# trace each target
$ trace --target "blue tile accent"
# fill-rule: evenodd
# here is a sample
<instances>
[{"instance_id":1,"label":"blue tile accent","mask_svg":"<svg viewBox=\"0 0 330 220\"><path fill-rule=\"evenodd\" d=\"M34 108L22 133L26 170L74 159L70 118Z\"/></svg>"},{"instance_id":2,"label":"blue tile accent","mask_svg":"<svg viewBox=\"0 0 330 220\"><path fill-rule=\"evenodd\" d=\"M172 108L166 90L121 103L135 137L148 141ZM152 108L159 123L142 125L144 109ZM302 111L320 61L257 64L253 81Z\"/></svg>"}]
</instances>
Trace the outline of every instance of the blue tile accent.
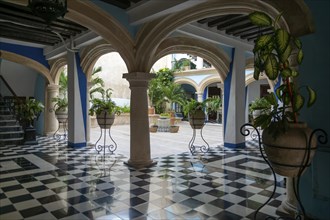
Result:
<instances>
[{"instance_id":1,"label":"blue tile accent","mask_svg":"<svg viewBox=\"0 0 330 220\"><path fill-rule=\"evenodd\" d=\"M87 143L85 142L80 143L76 143L68 142L68 146L71 147L78 148L87 146Z\"/></svg>"},{"instance_id":2,"label":"blue tile accent","mask_svg":"<svg viewBox=\"0 0 330 220\"><path fill-rule=\"evenodd\" d=\"M224 136L226 135L226 131L227 117L229 105L230 91L231 87L231 83L233 67L234 58L235 52L235 48L232 48L232 54L231 61L229 69L229 72L224 82L224 129Z\"/></svg>"},{"instance_id":3,"label":"blue tile accent","mask_svg":"<svg viewBox=\"0 0 330 220\"><path fill-rule=\"evenodd\" d=\"M245 142L236 144L224 142L224 146L230 148L245 148L246 146Z\"/></svg>"},{"instance_id":4,"label":"blue tile accent","mask_svg":"<svg viewBox=\"0 0 330 220\"><path fill-rule=\"evenodd\" d=\"M86 103L87 97L87 80L86 76L81 67L80 62L80 57L78 53L75 53L76 63L77 72L79 83L80 97L81 101L81 105L83 116L84 128L85 132L85 136L86 138L87 124L87 101Z\"/></svg>"}]
</instances>

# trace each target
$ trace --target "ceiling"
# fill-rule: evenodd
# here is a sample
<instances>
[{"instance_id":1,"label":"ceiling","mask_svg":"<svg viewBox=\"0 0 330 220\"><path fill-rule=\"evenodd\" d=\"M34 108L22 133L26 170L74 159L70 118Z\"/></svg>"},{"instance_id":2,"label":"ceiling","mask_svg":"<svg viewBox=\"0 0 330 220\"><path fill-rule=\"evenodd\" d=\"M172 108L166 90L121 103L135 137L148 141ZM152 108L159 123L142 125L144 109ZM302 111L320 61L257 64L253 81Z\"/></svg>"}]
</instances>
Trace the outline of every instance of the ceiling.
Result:
<instances>
[{"instance_id":1,"label":"ceiling","mask_svg":"<svg viewBox=\"0 0 330 220\"><path fill-rule=\"evenodd\" d=\"M54 31L58 33L62 36L64 40L68 39L71 36L75 36L87 30L87 28L63 18L59 18L48 26L46 22L42 19L32 14L31 10L27 7L6 2L0 1L0 37L12 39L26 42L52 46L56 44L62 42L60 38Z\"/></svg>"},{"instance_id":2,"label":"ceiling","mask_svg":"<svg viewBox=\"0 0 330 220\"><path fill-rule=\"evenodd\" d=\"M65 40L87 31L88 29L76 23L60 17L49 25L42 19L34 15L28 7L11 3L7 1L0 1L0 37L10 39L17 40L25 42L34 43L46 46L53 46L61 42L60 37L55 32L59 33L65 42ZM234 37L249 41L255 40L258 35L263 34L271 33L272 29L266 28L260 29L252 24L246 15L238 14L231 14L229 15L225 15L205 18L198 21L198 23L208 28L213 31L222 31L225 33ZM141 0L101 0L102 2L113 5L125 10L138 3L143 4Z\"/></svg>"}]
</instances>

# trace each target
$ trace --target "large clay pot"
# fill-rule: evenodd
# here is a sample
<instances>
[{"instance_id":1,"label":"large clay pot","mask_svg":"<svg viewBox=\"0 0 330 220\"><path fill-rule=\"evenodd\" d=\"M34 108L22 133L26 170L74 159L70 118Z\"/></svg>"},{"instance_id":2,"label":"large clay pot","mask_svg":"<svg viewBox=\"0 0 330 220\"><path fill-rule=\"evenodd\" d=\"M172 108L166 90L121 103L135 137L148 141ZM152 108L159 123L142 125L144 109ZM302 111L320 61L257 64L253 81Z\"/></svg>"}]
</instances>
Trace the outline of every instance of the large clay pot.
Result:
<instances>
[{"instance_id":1,"label":"large clay pot","mask_svg":"<svg viewBox=\"0 0 330 220\"><path fill-rule=\"evenodd\" d=\"M108 129L113 125L115 117L115 114L110 114L106 111L108 110L103 110L101 113L96 115L97 120L98 124L100 127L100 128L104 129Z\"/></svg>"},{"instance_id":2,"label":"large clay pot","mask_svg":"<svg viewBox=\"0 0 330 220\"><path fill-rule=\"evenodd\" d=\"M307 158L308 141L312 132L311 128L308 128L306 123L290 123L288 130L284 133L279 134L275 139L269 132L268 128L265 129L262 134L262 140L265 152L275 172L280 175L290 177L294 177L298 176L299 171L302 164L305 164L308 159L308 164L310 164L315 152L317 145L317 140L314 135L311 142L311 149L309 158Z\"/></svg>"},{"instance_id":3,"label":"large clay pot","mask_svg":"<svg viewBox=\"0 0 330 220\"><path fill-rule=\"evenodd\" d=\"M192 128L195 129L202 129L204 127L205 121L205 114L203 110L198 110L193 114L189 115L189 122Z\"/></svg>"}]
</instances>

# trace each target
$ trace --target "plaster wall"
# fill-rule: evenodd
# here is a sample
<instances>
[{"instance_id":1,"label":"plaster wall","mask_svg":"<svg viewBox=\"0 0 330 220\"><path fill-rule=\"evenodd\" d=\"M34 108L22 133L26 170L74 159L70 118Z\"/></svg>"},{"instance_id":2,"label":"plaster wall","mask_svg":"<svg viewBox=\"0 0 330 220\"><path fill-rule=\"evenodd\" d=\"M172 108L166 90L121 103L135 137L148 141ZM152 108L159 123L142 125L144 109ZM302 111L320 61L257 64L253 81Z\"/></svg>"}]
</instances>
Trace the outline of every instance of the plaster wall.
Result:
<instances>
[{"instance_id":1,"label":"plaster wall","mask_svg":"<svg viewBox=\"0 0 330 220\"><path fill-rule=\"evenodd\" d=\"M4 60L2 60L1 69L1 74L5 79L14 91L15 92L17 96L34 96L35 94L35 88L36 80L38 75L35 71L28 67L10 61Z\"/></svg>"}]
</instances>

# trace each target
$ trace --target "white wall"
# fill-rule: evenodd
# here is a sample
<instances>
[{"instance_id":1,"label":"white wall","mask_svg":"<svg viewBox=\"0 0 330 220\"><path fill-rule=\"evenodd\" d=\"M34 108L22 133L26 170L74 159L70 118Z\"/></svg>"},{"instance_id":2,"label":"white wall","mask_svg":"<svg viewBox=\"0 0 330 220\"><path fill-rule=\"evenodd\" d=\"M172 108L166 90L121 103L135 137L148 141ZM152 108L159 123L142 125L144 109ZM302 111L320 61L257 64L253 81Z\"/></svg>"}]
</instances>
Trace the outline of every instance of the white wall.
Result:
<instances>
[{"instance_id":1,"label":"white wall","mask_svg":"<svg viewBox=\"0 0 330 220\"><path fill-rule=\"evenodd\" d=\"M130 93L129 84L127 80L122 78L123 74L128 72L127 68L125 63L121 57L117 52L113 52L101 56L96 63L94 67L102 66L102 71L97 74L104 80L106 88L112 88L112 98L117 104L122 106L125 105L129 105Z\"/></svg>"},{"instance_id":2,"label":"white wall","mask_svg":"<svg viewBox=\"0 0 330 220\"><path fill-rule=\"evenodd\" d=\"M34 70L28 67L10 61L4 60L2 60L1 67L1 74L5 79L14 91L15 92L17 96L34 96L36 79L38 73Z\"/></svg>"},{"instance_id":3,"label":"white wall","mask_svg":"<svg viewBox=\"0 0 330 220\"><path fill-rule=\"evenodd\" d=\"M246 123L248 119L248 115L249 107L248 109L249 104L257 98L260 98L260 85L264 84L268 85L267 79L263 79L261 80L255 81L249 84L247 90L246 110Z\"/></svg>"}]
</instances>

